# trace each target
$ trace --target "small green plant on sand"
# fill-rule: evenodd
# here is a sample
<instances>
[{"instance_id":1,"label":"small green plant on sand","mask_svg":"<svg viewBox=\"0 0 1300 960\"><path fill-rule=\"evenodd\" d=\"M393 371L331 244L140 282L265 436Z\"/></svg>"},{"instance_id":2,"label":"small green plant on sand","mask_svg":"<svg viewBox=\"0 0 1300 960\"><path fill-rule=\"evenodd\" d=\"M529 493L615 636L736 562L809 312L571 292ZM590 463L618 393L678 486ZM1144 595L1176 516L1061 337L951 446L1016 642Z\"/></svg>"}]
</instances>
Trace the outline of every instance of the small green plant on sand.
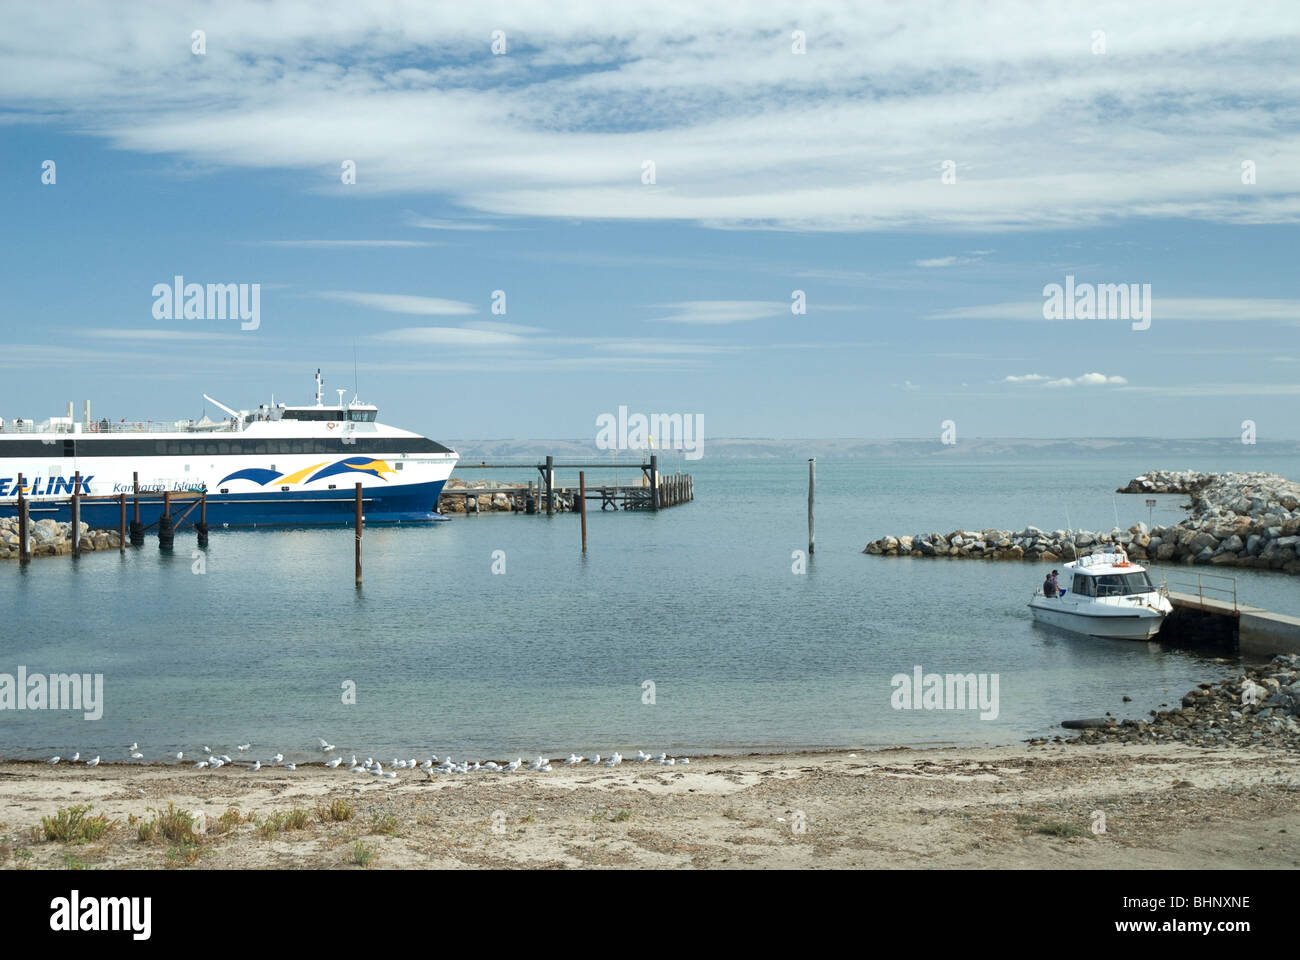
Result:
<instances>
[{"instance_id":1,"label":"small green plant on sand","mask_svg":"<svg viewBox=\"0 0 1300 960\"><path fill-rule=\"evenodd\" d=\"M45 816L41 818L42 832L45 840L66 843L76 843L93 841L103 835L112 825L104 815L86 816L92 808L89 804L65 809L59 809L53 817Z\"/></svg>"},{"instance_id":2,"label":"small green plant on sand","mask_svg":"<svg viewBox=\"0 0 1300 960\"><path fill-rule=\"evenodd\" d=\"M1063 822L1049 822L1035 828L1035 833L1062 838L1091 837L1091 832L1087 829L1076 824Z\"/></svg>"},{"instance_id":3,"label":"small green plant on sand","mask_svg":"<svg viewBox=\"0 0 1300 960\"><path fill-rule=\"evenodd\" d=\"M351 863L363 867L369 866L375 859L375 854L374 850L358 840L354 845L350 860Z\"/></svg>"},{"instance_id":4,"label":"small green plant on sand","mask_svg":"<svg viewBox=\"0 0 1300 960\"><path fill-rule=\"evenodd\" d=\"M355 809L351 802L344 798L336 798L327 805L323 804L318 805L316 809L316 816L321 823L351 821L355 815Z\"/></svg>"}]
</instances>

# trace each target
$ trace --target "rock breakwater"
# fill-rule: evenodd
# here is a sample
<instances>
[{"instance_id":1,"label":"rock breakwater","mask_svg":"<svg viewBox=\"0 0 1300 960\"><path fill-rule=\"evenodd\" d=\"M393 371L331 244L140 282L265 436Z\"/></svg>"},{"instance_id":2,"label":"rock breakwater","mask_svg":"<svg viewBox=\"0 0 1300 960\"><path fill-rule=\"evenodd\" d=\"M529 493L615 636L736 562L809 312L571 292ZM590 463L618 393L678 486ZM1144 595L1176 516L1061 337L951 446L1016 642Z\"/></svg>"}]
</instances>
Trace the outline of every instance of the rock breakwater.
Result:
<instances>
[{"instance_id":1,"label":"rock breakwater","mask_svg":"<svg viewBox=\"0 0 1300 960\"><path fill-rule=\"evenodd\" d=\"M70 523L59 523L51 518L28 522L29 550L32 557L67 555L72 553L72 529ZM80 526L80 549L84 552L120 548L119 533L115 530L91 529L84 521ZM0 518L0 559L19 559L19 522L16 518Z\"/></svg>"},{"instance_id":2,"label":"rock breakwater","mask_svg":"<svg viewBox=\"0 0 1300 960\"><path fill-rule=\"evenodd\" d=\"M1169 563L1246 567L1300 574L1300 485L1277 475L1261 473L1211 473L1155 471L1131 480L1119 493L1187 493L1190 497L1189 516L1178 524L1151 528L1140 522L1123 531L1116 527L1106 532L1058 530L1047 532L1031 526L1017 531L990 528L881 538L866 545L864 553L883 556L953 557L1051 562L1072 559L1108 545L1121 545L1132 559Z\"/></svg>"}]
</instances>

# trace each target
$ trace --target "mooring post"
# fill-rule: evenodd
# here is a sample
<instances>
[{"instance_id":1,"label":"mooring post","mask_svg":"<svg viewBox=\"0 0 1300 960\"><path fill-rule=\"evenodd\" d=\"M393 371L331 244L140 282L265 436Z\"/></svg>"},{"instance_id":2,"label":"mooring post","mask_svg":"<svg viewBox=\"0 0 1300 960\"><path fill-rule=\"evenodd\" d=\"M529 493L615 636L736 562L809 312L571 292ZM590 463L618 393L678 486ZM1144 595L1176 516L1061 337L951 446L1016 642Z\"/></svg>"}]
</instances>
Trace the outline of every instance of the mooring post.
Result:
<instances>
[{"instance_id":1,"label":"mooring post","mask_svg":"<svg viewBox=\"0 0 1300 960\"><path fill-rule=\"evenodd\" d=\"M579 499L581 522L581 533L582 551L585 553L587 549L587 518L585 488L585 471L579 471Z\"/></svg>"},{"instance_id":2,"label":"mooring post","mask_svg":"<svg viewBox=\"0 0 1300 960\"><path fill-rule=\"evenodd\" d=\"M70 502L71 508L71 527L72 557L77 558L80 554L80 498L81 474L77 470L74 475L74 488Z\"/></svg>"},{"instance_id":3,"label":"mooring post","mask_svg":"<svg viewBox=\"0 0 1300 960\"><path fill-rule=\"evenodd\" d=\"M170 491L163 491L162 512L158 522L158 537L160 549L171 549L174 544L174 528L170 508Z\"/></svg>"},{"instance_id":4,"label":"mooring post","mask_svg":"<svg viewBox=\"0 0 1300 960\"><path fill-rule=\"evenodd\" d=\"M197 545L201 548L206 548L208 544L208 537L209 529L206 519L206 488L200 493L199 515L199 521L195 526L197 537Z\"/></svg>"},{"instance_id":5,"label":"mooring post","mask_svg":"<svg viewBox=\"0 0 1300 960\"><path fill-rule=\"evenodd\" d=\"M139 472L133 472L133 517L131 526L130 537L133 546L142 546L144 542L144 532L140 517L139 484Z\"/></svg>"},{"instance_id":6,"label":"mooring post","mask_svg":"<svg viewBox=\"0 0 1300 960\"><path fill-rule=\"evenodd\" d=\"M23 474L19 473L17 478L18 488L19 549L19 559L20 565L26 565L30 560L28 531L29 511L28 503L24 495L24 479Z\"/></svg>"},{"instance_id":7,"label":"mooring post","mask_svg":"<svg viewBox=\"0 0 1300 960\"><path fill-rule=\"evenodd\" d=\"M119 496L119 552L124 552L127 538L126 501L126 495L122 492Z\"/></svg>"},{"instance_id":8,"label":"mooring post","mask_svg":"<svg viewBox=\"0 0 1300 960\"><path fill-rule=\"evenodd\" d=\"M362 548L363 526L363 496L362 483L358 482L355 485L355 514L354 518L355 536L355 587L362 587Z\"/></svg>"},{"instance_id":9,"label":"mooring post","mask_svg":"<svg viewBox=\"0 0 1300 960\"><path fill-rule=\"evenodd\" d=\"M815 544L814 523L815 470L815 458L809 458L808 519L808 527L809 531L808 552L810 556L814 553Z\"/></svg>"},{"instance_id":10,"label":"mooring post","mask_svg":"<svg viewBox=\"0 0 1300 960\"><path fill-rule=\"evenodd\" d=\"M554 459L553 455L546 456L546 468L545 472L546 482L546 512L548 517L553 515L553 507Z\"/></svg>"},{"instance_id":11,"label":"mooring post","mask_svg":"<svg viewBox=\"0 0 1300 960\"><path fill-rule=\"evenodd\" d=\"M653 453L650 457L650 472L649 476L650 490L651 497L650 498L651 510L656 511L659 509L658 477L657 460L657 455Z\"/></svg>"}]
</instances>

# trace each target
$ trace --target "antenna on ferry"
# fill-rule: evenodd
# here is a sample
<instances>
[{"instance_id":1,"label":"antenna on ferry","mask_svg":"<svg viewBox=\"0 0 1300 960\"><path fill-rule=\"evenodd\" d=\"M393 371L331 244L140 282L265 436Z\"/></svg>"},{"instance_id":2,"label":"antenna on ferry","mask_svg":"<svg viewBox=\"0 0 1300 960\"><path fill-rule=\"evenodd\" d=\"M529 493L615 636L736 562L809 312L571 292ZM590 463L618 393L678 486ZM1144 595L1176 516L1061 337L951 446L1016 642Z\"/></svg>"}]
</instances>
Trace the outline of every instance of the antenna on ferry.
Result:
<instances>
[{"instance_id":1,"label":"antenna on ferry","mask_svg":"<svg viewBox=\"0 0 1300 960\"><path fill-rule=\"evenodd\" d=\"M315 398L317 407L322 405L321 392L323 381L319 367L315 374L316 388L317 386Z\"/></svg>"},{"instance_id":2,"label":"antenna on ferry","mask_svg":"<svg viewBox=\"0 0 1300 960\"><path fill-rule=\"evenodd\" d=\"M346 391L345 388L335 388L336 392L339 396L339 407L342 409L344 406L343 398Z\"/></svg>"}]
</instances>

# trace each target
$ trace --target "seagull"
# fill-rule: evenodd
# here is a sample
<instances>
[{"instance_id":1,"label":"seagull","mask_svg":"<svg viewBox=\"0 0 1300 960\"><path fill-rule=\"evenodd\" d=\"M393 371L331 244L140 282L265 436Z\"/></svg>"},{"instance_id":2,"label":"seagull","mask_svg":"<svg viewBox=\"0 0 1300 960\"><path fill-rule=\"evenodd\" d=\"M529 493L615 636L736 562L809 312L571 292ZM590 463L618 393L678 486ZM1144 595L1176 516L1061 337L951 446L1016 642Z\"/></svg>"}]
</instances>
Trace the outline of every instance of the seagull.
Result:
<instances>
[{"instance_id":1,"label":"seagull","mask_svg":"<svg viewBox=\"0 0 1300 960\"><path fill-rule=\"evenodd\" d=\"M381 765L377 764L369 771L372 776L380 777L384 776L384 772Z\"/></svg>"},{"instance_id":2,"label":"seagull","mask_svg":"<svg viewBox=\"0 0 1300 960\"><path fill-rule=\"evenodd\" d=\"M251 772L259 772L262 766L260 760L253 763L249 768Z\"/></svg>"},{"instance_id":3,"label":"seagull","mask_svg":"<svg viewBox=\"0 0 1300 960\"><path fill-rule=\"evenodd\" d=\"M521 758L517 758L516 760L509 763L504 768L505 772L510 773L514 772L521 766L523 762Z\"/></svg>"},{"instance_id":4,"label":"seagull","mask_svg":"<svg viewBox=\"0 0 1300 960\"><path fill-rule=\"evenodd\" d=\"M499 765L494 761L488 761L483 764L483 768L487 770L497 771L501 769L500 765Z\"/></svg>"},{"instance_id":5,"label":"seagull","mask_svg":"<svg viewBox=\"0 0 1300 960\"><path fill-rule=\"evenodd\" d=\"M296 763L284 763L284 768L289 771L296 771Z\"/></svg>"},{"instance_id":6,"label":"seagull","mask_svg":"<svg viewBox=\"0 0 1300 960\"><path fill-rule=\"evenodd\" d=\"M192 766L196 769L201 769L209 767L209 762L205 760L197 762Z\"/></svg>"},{"instance_id":7,"label":"seagull","mask_svg":"<svg viewBox=\"0 0 1300 960\"><path fill-rule=\"evenodd\" d=\"M383 777L391 779L396 779L397 774L393 772L388 772L383 774Z\"/></svg>"},{"instance_id":8,"label":"seagull","mask_svg":"<svg viewBox=\"0 0 1300 960\"><path fill-rule=\"evenodd\" d=\"M176 760L179 761L183 760L183 752L178 752L176 755Z\"/></svg>"},{"instance_id":9,"label":"seagull","mask_svg":"<svg viewBox=\"0 0 1300 960\"><path fill-rule=\"evenodd\" d=\"M336 749L335 745L326 744L321 747L322 752L326 752L326 753L335 751Z\"/></svg>"},{"instance_id":10,"label":"seagull","mask_svg":"<svg viewBox=\"0 0 1300 960\"><path fill-rule=\"evenodd\" d=\"M129 751L134 751L138 750L138 742L133 742L128 748Z\"/></svg>"},{"instance_id":11,"label":"seagull","mask_svg":"<svg viewBox=\"0 0 1300 960\"><path fill-rule=\"evenodd\" d=\"M205 754L210 754L213 752L212 751L210 747L205 745L202 749Z\"/></svg>"},{"instance_id":12,"label":"seagull","mask_svg":"<svg viewBox=\"0 0 1300 960\"><path fill-rule=\"evenodd\" d=\"M419 765L422 770L428 771L432 768L433 764L433 760L427 760Z\"/></svg>"},{"instance_id":13,"label":"seagull","mask_svg":"<svg viewBox=\"0 0 1300 960\"><path fill-rule=\"evenodd\" d=\"M213 758L210 762L211 769L217 769L225 765L225 761L219 758Z\"/></svg>"},{"instance_id":14,"label":"seagull","mask_svg":"<svg viewBox=\"0 0 1300 960\"><path fill-rule=\"evenodd\" d=\"M100 758L98 755L85 763L89 767L94 767L100 764Z\"/></svg>"},{"instance_id":15,"label":"seagull","mask_svg":"<svg viewBox=\"0 0 1300 960\"><path fill-rule=\"evenodd\" d=\"M75 763L79 760L80 756L79 752L75 752L73 756L69 762L71 763Z\"/></svg>"},{"instance_id":16,"label":"seagull","mask_svg":"<svg viewBox=\"0 0 1300 960\"><path fill-rule=\"evenodd\" d=\"M55 756L46 762L51 765L55 765L59 763L62 757L59 756Z\"/></svg>"},{"instance_id":17,"label":"seagull","mask_svg":"<svg viewBox=\"0 0 1300 960\"><path fill-rule=\"evenodd\" d=\"M132 759L143 759L143 754L137 751L131 754Z\"/></svg>"},{"instance_id":18,"label":"seagull","mask_svg":"<svg viewBox=\"0 0 1300 960\"><path fill-rule=\"evenodd\" d=\"M284 759L282 754L278 753L273 757L273 762L277 763L281 763Z\"/></svg>"},{"instance_id":19,"label":"seagull","mask_svg":"<svg viewBox=\"0 0 1300 960\"><path fill-rule=\"evenodd\" d=\"M533 761L529 768L532 771L540 771L542 767L546 765L546 759L539 755L535 761Z\"/></svg>"},{"instance_id":20,"label":"seagull","mask_svg":"<svg viewBox=\"0 0 1300 960\"><path fill-rule=\"evenodd\" d=\"M230 756L224 754L219 757L223 762L228 764L233 762Z\"/></svg>"},{"instance_id":21,"label":"seagull","mask_svg":"<svg viewBox=\"0 0 1300 960\"><path fill-rule=\"evenodd\" d=\"M251 748L251 743L247 743L242 745L237 745L237 751L241 752L245 752Z\"/></svg>"},{"instance_id":22,"label":"seagull","mask_svg":"<svg viewBox=\"0 0 1300 960\"><path fill-rule=\"evenodd\" d=\"M585 758L580 756L575 753L571 753L570 757L564 762L564 765L576 765L584 762Z\"/></svg>"},{"instance_id":23,"label":"seagull","mask_svg":"<svg viewBox=\"0 0 1300 960\"><path fill-rule=\"evenodd\" d=\"M351 760L350 766L357 766L358 764L357 758L355 754L353 754Z\"/></svg>"},{"instance_id":24,"label":"seagull","mask_svg":"<svg viewBox=\"0 0 1300 960\"><path fill-rule=\"evenodd\" d=\"M616 751L615 754L606 761L604 765L608 767L613 767L619 765L622 761L622 756Z\"/></svg>"},{"instance_id":25,"label":"seagull","mask_svg":"<svg viewBox=\"0 0 1300 960\"><path fill-rule=\"evenodd\" d=\"M598 765L601 761L601 756L597 753L591 761L592 765Z\"/></svg>"},{"instance_id":26,"label":"seagull","mask_svg":"<svg viewBox=\"0 0 1300 960\"><path fill-rule=\"evenodd\" d=\"M338 757L326 762L324 765L331 769L336 768L342 763L342 757Z\"/></svg>"},{"instance_id":27,"label":"seagull","mask_svg":"<svg viewBox=\"0 0 1300 960\"><path fill-rule=\"evenodd\" d=\"M642 750L637 750L637 762L644 762L649 761L653 759L651 755L643 752Z\"/></svg>"},{"instance_id":28,"label":"seagull","mask_svg":"<svg viewBox=\"0 0 1300 960\"><path fill-rule=\"evenodd\" d=\"M361 766L354 766L349 769L349 773L368 773L367 769Z\"/></svg>"},{"instance_id":29,"label":"seagull","mask_svg":"<svg viewBox=\"0 0 1300 960\"><path fill-rule=\"evenodd\" d=\"M683 757L678 760L678 763L683 764L689 764L691 760L687 757Z\"/></svg>"}]
</instances>

